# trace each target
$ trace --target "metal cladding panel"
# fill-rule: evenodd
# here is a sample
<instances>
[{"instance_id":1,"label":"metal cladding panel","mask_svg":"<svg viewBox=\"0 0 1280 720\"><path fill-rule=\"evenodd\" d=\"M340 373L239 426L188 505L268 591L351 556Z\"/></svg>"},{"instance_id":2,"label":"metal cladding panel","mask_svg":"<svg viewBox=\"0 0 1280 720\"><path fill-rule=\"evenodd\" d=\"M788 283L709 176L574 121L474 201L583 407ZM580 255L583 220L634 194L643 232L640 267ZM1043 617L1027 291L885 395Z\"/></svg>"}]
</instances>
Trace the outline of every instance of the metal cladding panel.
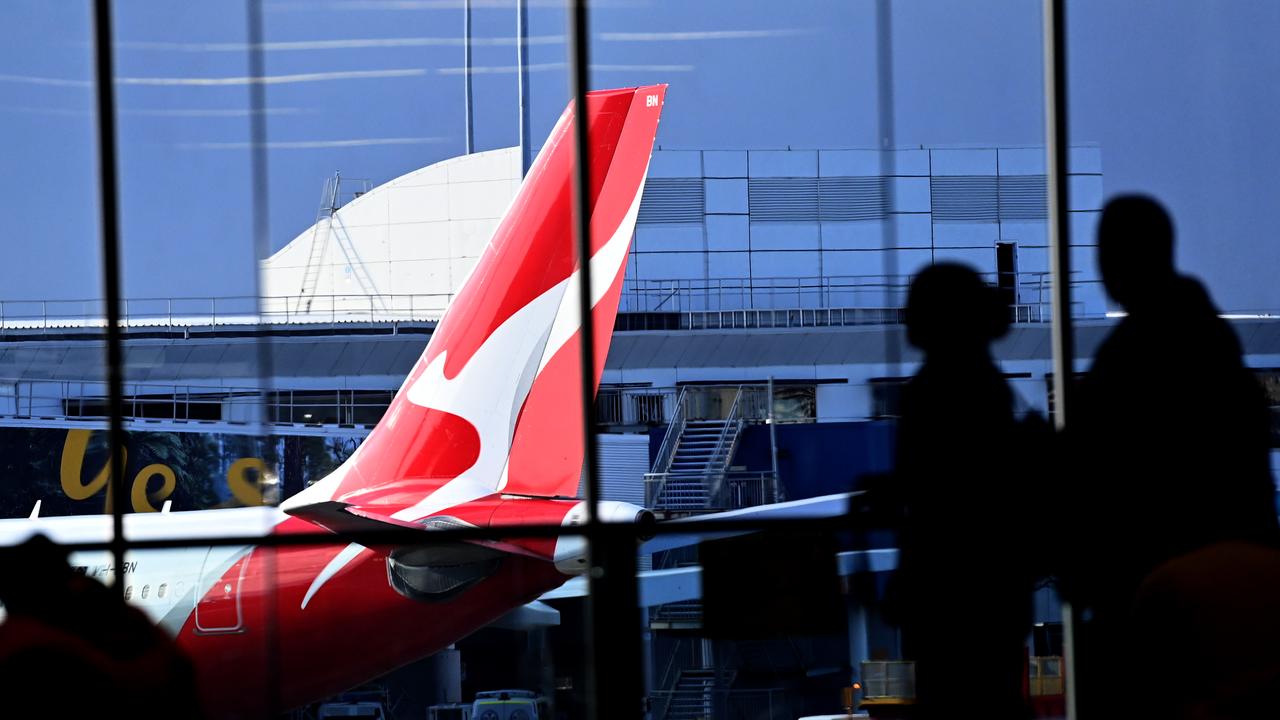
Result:
<instances>
[{"instance_id":1,"label":"metal cladding panel","mask_svg":"<svg viewBox=\"0 0 1280 720\"><path fill-rule=\"evenodd\" d=\"M643 335L636 338L636 342L628 353L625 360L628 367L649 367L657 365L656 360L666 340L671 337L667 335Z\"/></svg>"},{"instance_id":2,"label":"metal cladding panel","mask_svg":"<svg viewBox=\"0 0 1280 720\"><path fill-rule=\"evenodd\" d=\"M125 380L133 382L146 382L151 379L152 371L163 363L163 347L156 345L125 345L123 349L123 371ZM75 373L74 366L84 366L95 361L90 352L81 348L72 348L60 372L59 377L68 377L70 373ZM97 359L98 364L102 362L100 354ZM78 375L70 375L72 377L81 377Z\"/></svg>"},{"instance_id":3,"label":"metal cladding panel","mask_svg":"<svg viewBox=\"0 0 1280 720\"><path fill-rule=\"evenodd\" d=\"M747 161L747 151L720 151L708 150L703 152L703 173L706 178L744 178L748 176Z\"/></svg>"},{"instance_id":4,"label":"metal cladding panel","mask_svg":"<svg viewBox=\"0 0 1280 720\"><path fill-rule=\"evenodd\" d=\"M0 377L11 378L18 378L24 376L28 359L21 353L19 348L13 347L0 348Z\"/></svg>"},{"instance_id":5,"label":"metal cladding panel","mask_svg":"<svg viewBox=\"0 0 1280 720\"><path fill-rule=\"evenodd\" d=\"M194 348L188 345L174 343L164 347L162 351L162 358L160 364L152 369L148 375L151 381L166 380L176 380L183 377L182 370L191 354Z\"/></svg>"},{"instance_id":6,"label":"metal cladding panel","mask_svg":"<svg viewBox=\"0 0 1280 720\"><path fill-rule=\"evenodd\" d=\"M782 342L759 342L758 337L749 343L743 354L744 363L754 366L779 366L811 364L811 359L806 357L813 348L810 344L811 336L807 333L778 333L780 338L786 337Z\"/></svg>"},{"instance_id":7,"label":"metal cladding panel","mask_svg":"<svg viewBox=\"0 0 1280 720\"><path fill-rule=\"evenodd\" d=\"M191 352L184 361L179 378L203 378L236 376L230 368L220 367L220 362L227 349L227 345L217 344L201 344L193 347Z\"/></svg>"},{"instance_id":8,"label":"metal cladding panel","mask_svg":"<svg viewBox=\"0 0 1280 720\"><path fill-rule=\"evenodd\" d=\"M890 211L887 190L889 178L881 177L824 177L819 179L819 218L826 221L865 220L877 220L886 217Z\"/></svg>"},{"instance_id":9,"label":"metal cladding panel","mask_svg":"<svg viewBox=\"0 0 1280 720\"><path fill-rule=\"evenodd\" d=\"M1048 329L1028 327L1012 327L1008 333L994 344L994 354L1001 359L1008 360L1025 360L1035 358L1042 344L1048 340Z\"/></svg>"},{"instance_id":10,"label":"metal cladding panel","mask_svg":"<svg viewBox=\"0 0 1280 720\"><path fill-rule=\"evenodd\" d=\"M388 374L402 376L406 376L412 369L414 365L421 356L426 344L425 338L417 342L406 343L396 355L394 360L388 367Z\"/></svg>"},{"instance_id":11,"label":"metal cladding panel","mask_svg":"<svg viewBox=\"0 0 1280 720\"><path fill-rule=\"evenodd\" d=\"M1002 221L1031 220L1047 220L1047 183L1044 175L1027 175L1025 176L1000 176L998 182L999 202L999 216Z\"/></svg>"},{"instance_id":12,"label":"metal cladding panel","mask_svg":"<svg viewBox=\"0 0 1280 720\"><path fill-rule=\"evenodd\" d=\"M1247 326L1252 326L1254 330L1245 342L1242 332L1242 345L1251 352L1259 354L1280 354L1280 323L1269 322L1234 323L1238 330Z\"/></svg>"},{"instance_id":13,"label":"metal cladding panel","mask_svg":"<svg viewBox=\"0 0 1280 720\"><path fill-rule=\"evenodd\" d=\"M1075 354L1077 358L1091 358L1104 339L1109 335L1113 326L1109 324L1077 324L1075 331ZM1047 357L1049 352L1048 343L1042 345L1042 354Z\"/></svg>"},{"instance_id":14,"label":"metal cladding panel","mask_svg":"<svg viewBox=\"0 0 1280 720\"><path fill-rule=\"evenodd\" d=\"M1003 176L1034 175L1042 176L1045 174L1046 152L1044 148L997 148L999 173Z\"/></svg>"},{"instance_id":15,"label":"metal cladding panel","mask_svg":"<svg viewBox=\"0 0 1280 720\"><path fill-rule=\"evenodd\" d=\"M311 347L302 363L295 371L296 375L307 377L325 377L335 374L334 367L337 358L347 343L331 341L320 341L313 343L308 343Z\"/></svg>"},{"instance_id":16,"label":"metal cladding panel","mask_svg":"<svg viewBox=\"0 0 1280 720\"><path fill-rule=\"evenodd\" d=\"M372 342L366 348L357 343L352 343L352 347L363 352L357 353L360 363L359 367L355 374L370 376L392 375L399 374L400 369L395 363L396 359L406 346L420 350L425 346L425 340L422 345L402 340L394 342Z\"/></svg>"},{"instance_id":17,"label":"metal cladding panel","mask_svg":"<svg viewBox=\"0 0 1280 720\"><path fill-rule=\"evenodd\" d=\"M754 150L748 152L749 176L754 177L816 177L818 173L818 152L811 150Z\"/></svg>"},{"instance_id":18,"label":"metal cladding panel","mask_svg":"<svg viewBox=\"0 0 1280 720\"><path fill-rule=\"evenodd\" d=\"M51 369L55 378L65 380L97 379L104 377L105 353L101 346L96 345L89 347L69 347L58 367ZM149 368L131 363L132 353L126 352L126 365L125 370L128 377L133 380L136 374L145 374Z\"/></svg>"},{"instance_id":19,"label":"metal cladding panel","mask_svg":"<svg viewBox=\"0 0 1280 720\"><path fill-rule=\"evenodd\" d=\"M708 250L713 252L718 251L746 251L750 249L750 235L749 220L747 215L714 215L706 217L706 235ZM712 263L712 270L716 270L716 264ZM746 272L741 275L746 277Z\"/></svg>"},{"instance_id":20,"label":"metal cladding panel","mask_svg":"<svg viewBox=\"0 0 1280 720\"><path fill-rule=\"evenodd\" d=\"M760 365L758 361L760 348L755 342L756 338L744 332L737 332L723 335L721 341L716 347L711 366L737 367L752 367Z\"/></svg>"},{"instance_id":21,"label":"metal cladding panel","mask_svg":"<svg viewBox=\"0 0 1280 720\"><path fill-rule=\"evenodd\" d=\"M302 366L310 349L310 343L290 342L276 342L271 345L273 373L284 376L292 376L298 374L297 370Z\"/></svg>"},{"instance_id":22,"label":"metal cladding panel","mask_svg":"<svg viewBox=\"0 0 1280 720\"><path fill-rule=\"evenodd\" d=\"M664 336L652 336L656 341L656 347L647 364L638 367L668 367L672 368L691 365L685 356L688 345L693 336L662 335Z\"/></svg>"},{"instance_id":23,"label":"metal cladding panel","mask_svg":"<svg viewBox=\"0 0 1280 720\"><path fill-rule=\"evenodd\" d=\"M1102 173L1101 149L1097 147L1077 146L1069 148L1069 166L1074 173Z\"/></svg>"},{"instance_id":24,"label":"metal cladding panel","mask_svg":"<svg viewBox=\"0 0 1280 720\"><path fill-rule=\"evenodd\" d=\"M67 348L54 348L43 347L35 349L31 356L31 360L25 374L27 378L40 379L54 379L57 368L61 363L67 352Z\"/></svg>"},{"instance_id":25,"label":"metal cladding panel","mask_svg":"<svg viewBox=\"0 0 1280 720\"><path fill-rule=\"evenodd\" d=\"M635 345L635 336L628 334L620 334L615 333L612 339L605 363L605 369L617 369L625 364L626 358Z\"/></svg>"},{"instance_id":26,"label":"metal cladding panel","mask_svg":"<svg viewBox=\"0 0 1280 720\"><path fill-rule=\"evenodd\" d=\"M749 212L748 199L748 181L744 178L709 178L704 181L705 195L705 212L709 214L744 214Z\"/></svg>"},{"instance_id":27,"label":"metal cladding panel","mask_svg":"<svg viewBox=\"0 0 1280 720\"><path fill-rule=\"evenodd\" d=\"M228 344L218 362L219 373L210 377L216 377L224 375L246 378L255 378L259 376L262 370L259 363L258 350L255 342Z\"/></svg>"},{"instance_id":28,"label":"metal cladding panel","mask_svg":"<svg viewBox=\"0 0 1280 720\"><path fill-rule=\"evenodd\" d=\"M644 506L644 476L649 470L649 438L647 434L598 434L599 474L602 500L627 502L639 506Z\"/></svg>"},{"instance_id":29,"label":"metal cladding panel","mask_svg":"<svg viewBox=\"0 0 1280 720\"><path fill-rule=\"evenodd\" d=\"M16 346L14 347L6 348L0 358L0 371L4 377L21 378L29 377L28 372L36 354L34 349L26 346Z\"/></svg>"},{"instance_id":30,"label":"metal cladding panel","mask_svg":"<svg viewBox=\"0 0 1280 720\"><path fill-rule=\"evenodd\" d=\"M749 211L753 222L802 221L817 221L819 214L818 177L754 177L749 180L748 191Z\"/></svg>"},{"instance_id":31,"label":"metal cladding panel","mask_svg":"<svg viewBox=\"0 0 1280 720\"><path fill-rule=\"evenodd\" d=\"M929 150L931 161L931 173L935 176L950 176L995 175L997 170L997 154L994 148L942 148Z\"/></svg>"},{"instance_id":32,"label":"metal cladding panel","mask_svg":"<svg viewBox=\"0 0 1280 720\"><path fill-rule=\"evenodd\" d=\"M381 347L383 343L373 342L362 343L357 341L351 341L342 344L333 362L330 372L332 376L347 376L358 375L370 354Z\"/></svg>"},{"instance_id":33,"label":"metal cladding panel","mask_svg":"<svg viewBox=\"0 0 1280 720\"><path fill-rule=\"evenodd\" d=\"M1254 323L1246 322L1237 322L1235 323L1229 323L1236 335L1242 347L1257 347L1265 345L1266 335L1262 333L1260 328Z\"/></svg>"},{"instance_id":34,"label":"metal cladding panel","mask_svg":"<svg viewBox=\"0 0 1280 720\"><path fill-rule=\"evenodd\" d=\"M931 205L934 222L995 222L997 218L997 180L996 176L964 175L962 176L934 176L931 180Z\"/></svg>"},{"instance_id":35,"label":"metal cladding panel","mask_svg":"<svg viewBox=\"0 0 1280 720\"><path fill-rule=\"evenodd\" d=\"M653 177L646 182L637 220L638 224L673 223L699 223L703 221L705 201L704 184L702 178L667 178Z\"/></svg>"},{"instance_id":36,"label":"metal cladding panel","mask_svg":"<svg viewBox=\"0 0 1280 720\"><path fill-rule=\"evenodd\" d=\"M637 253L646 254L665 252L694 252L701 253L704 249L704 233L702 224L676 224L637 226L632 250ZM675 276L659 275L665 279ZM701 265L697 261L693 265ZM686 258L685 264L690 264ZM648 261L645 268L648 270Z\"/></svg>"},{"instance_id":37,"label":"metal cladding panel","mask_svg":"<svg viewBox=\"0 0 1280 720\"><path fill-rule=\"evenodd\" d=\"M834 336L828 333L812 332L806 334L796 342L786 345L781 364L817 364L816 357L834 340Z\"/></svg>"},{"instance_id":38,"label":"metal cladding panel","mask_svg":"<svg viewBox=\"0 0 1280 720\"><path fill-rule=\"evenodd\" d=\"M702 156L700 151L692 150L654 150L651 154L648 174L650 179L663 178L683 178L701 176Z\"/></svg>"},{"instance_id":39,"label":"metal cladding panel","mask_svg":"<svg viewBox=\"0 0 1280 720\"><path fill-rule=\"evenodd\" d=\"M710 334L699 333L691 338L688 342L681 343L682 346L677 367L718 367L731 366L722 347L726 340L726 336L718 333Z\"/></svg>"}]
</instances>

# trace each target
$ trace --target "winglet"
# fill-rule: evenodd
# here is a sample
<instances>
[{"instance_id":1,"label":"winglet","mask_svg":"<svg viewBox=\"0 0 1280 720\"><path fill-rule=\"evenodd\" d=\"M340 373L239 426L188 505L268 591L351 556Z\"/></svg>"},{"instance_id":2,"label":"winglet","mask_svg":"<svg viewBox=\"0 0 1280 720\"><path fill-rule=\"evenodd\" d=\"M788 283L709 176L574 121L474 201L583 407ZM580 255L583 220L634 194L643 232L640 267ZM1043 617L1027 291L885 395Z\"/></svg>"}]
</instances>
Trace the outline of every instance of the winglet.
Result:
<instances>
[{"instance_id":1,"label":"winglet","mask_svg":"<svg viewBox=\"0 0 1280 720\"><path fill-rule=\"evenodd\" d=\"M41 510L42 500L37 500L29 516L29 519L32 520L38 519Z\"/></svg>"}]
</instances>

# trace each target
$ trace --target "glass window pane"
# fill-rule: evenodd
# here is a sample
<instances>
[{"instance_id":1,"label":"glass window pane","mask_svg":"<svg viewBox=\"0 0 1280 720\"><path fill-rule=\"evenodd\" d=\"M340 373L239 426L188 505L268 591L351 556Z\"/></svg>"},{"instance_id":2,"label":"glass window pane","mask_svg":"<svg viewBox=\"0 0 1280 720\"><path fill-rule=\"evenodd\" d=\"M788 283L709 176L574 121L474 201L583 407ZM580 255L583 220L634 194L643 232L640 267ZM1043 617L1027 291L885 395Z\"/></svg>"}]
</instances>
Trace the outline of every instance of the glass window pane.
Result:
<instances>
[{"instance_id":1,"label":"glass window pane","mask_svg":"<svg viewBox=\"0 0 1280 720\"><path fill-rule=\"evenodd\" d=\"M1280 18L1272 4L1248 2L1214 10L1196 4L1072 3L1069 12L1069 130L1075 141L1097 147L1093 155L1072 155L1073 173L1101 167L1101 177L1071 185L1071 192L1105 209L1073 218L1072 235L1094 245L1072 261L1077 268L1096 269L1107 313L1075 324L1077 386L1067 409L1073 434L1071 527L1088 527L1088 537L1067 536L1085 569L1107 574L1108 582L1081 586L1074 602L1082 614L1077 639L1082 714L1095 711L1114 687L1114 670L1127 665L1116 649L1149 658L1138 675L1155 690L1141 709L1145 714L1178 714L1193 706L1215 708L1261 695L1249 678L1256 665L1232 662L1173 694L1164 694L1190 661L1207 668L1222 659L1246 657L1271 641L1268 634L1231 629L1254 626L1257 579L1277 562L1253 543L1275 533L1277 508L1273 354L1277 286L1273 281L1280 254L1271 238L1270 198L1276 194L1274 121L1280 97L1270 78L1278 63L1263 41ZM1175 624L1206 644L1176 648L1160 628ZM1212 600L1186 583L1191 576L1215 587ZM1115 545L1113 537L1143 537L1139 546ZM1121 42L1117 27L1143 27ZM1250 712L1271 711L1261 699Z\"/></svg>"}]
</instances>

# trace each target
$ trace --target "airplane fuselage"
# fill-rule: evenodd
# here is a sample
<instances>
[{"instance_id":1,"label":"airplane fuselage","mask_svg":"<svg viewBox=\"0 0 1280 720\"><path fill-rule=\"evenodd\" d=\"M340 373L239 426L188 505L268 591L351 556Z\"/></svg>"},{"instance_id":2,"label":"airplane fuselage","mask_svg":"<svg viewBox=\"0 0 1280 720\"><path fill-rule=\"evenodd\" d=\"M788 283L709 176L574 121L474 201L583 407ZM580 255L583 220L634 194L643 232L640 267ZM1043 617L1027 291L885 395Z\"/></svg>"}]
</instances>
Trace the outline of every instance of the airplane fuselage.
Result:
<instances>
[{"instance_id":1,"label":"airplane fuselage","mask_svg":"<svg viewBox=\"0 0 1280 720\"><path fill-rule=\"evenodd\" d=\"M197 546L175 549L132 551L126 555L124 576L126 600L167 631L195 662L205 711L212 717L258 717L267 708L287 709L323 698L440 650L567 580L551 563L519 556L505 557L492 574L457 593L432 602L408 598L391 587L386 554L340 542L331 545L272 548L256 546ZM267 527L271 533L324 532L321 528L270 507L127 516L126 533L131 538L229 536ZM34 532L42 532L61 542L97 542L109 537L110 516L79 517L0 521L0 542L15 543ZM75 552L68 559L75 569L111 585L114 581L113 557L106 552ZM343 562L330 576L326 571L337 559Z\"/></svg>"}]
</instances>

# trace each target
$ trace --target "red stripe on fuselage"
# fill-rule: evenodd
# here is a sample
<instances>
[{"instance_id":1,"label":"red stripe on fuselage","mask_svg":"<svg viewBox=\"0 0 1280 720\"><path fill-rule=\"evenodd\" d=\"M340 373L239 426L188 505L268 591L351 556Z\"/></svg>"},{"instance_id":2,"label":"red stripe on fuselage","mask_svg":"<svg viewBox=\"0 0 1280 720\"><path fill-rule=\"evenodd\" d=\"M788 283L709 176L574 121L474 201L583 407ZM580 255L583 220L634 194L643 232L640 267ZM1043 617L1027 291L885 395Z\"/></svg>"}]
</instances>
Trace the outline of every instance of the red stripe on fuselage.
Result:
<instances>
[{"instance_id":1,"label":"red stripe on fuselage","mask_svg":"<svg viewBox=\"0 0 1280 720\"><path fill-rule=\"evenodd\" d=\"M204 710L209 718L257 718L328 697L435 652L561 584L566 579L550 562L517 556L505 557L495 574L450 599L431 604L402 597L389 585L384 552L365 551L338 573L301 609L302 599L318 574L343 546L299 548L255 548L217 583L211 592L220 592L225 583L237 579L242 629L236 632L204 634L197 631L193 612L177 639L196 665ZM281 524L277 532L315 532L315 526L293 518ZM231 576L247 558L248 573Z\"/></svg>"}]
</instances>

